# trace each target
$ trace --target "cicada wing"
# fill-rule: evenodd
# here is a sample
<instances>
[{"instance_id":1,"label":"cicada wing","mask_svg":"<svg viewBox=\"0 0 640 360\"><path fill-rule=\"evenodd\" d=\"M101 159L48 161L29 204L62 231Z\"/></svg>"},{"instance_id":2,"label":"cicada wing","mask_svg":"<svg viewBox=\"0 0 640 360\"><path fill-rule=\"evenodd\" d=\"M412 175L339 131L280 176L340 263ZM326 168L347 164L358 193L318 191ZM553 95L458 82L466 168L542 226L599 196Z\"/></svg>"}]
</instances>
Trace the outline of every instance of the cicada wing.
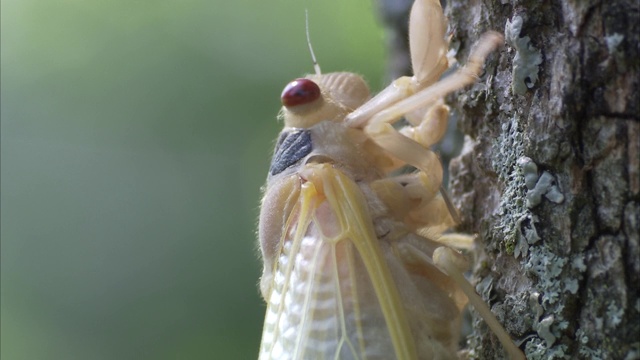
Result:
<instances>
[{"instance_id":1,"label":"cicada wing","mask_svg":"<svg viewBox=\"0 0 640 360\"><path fill-rule=\"evenodd\" d=\"M291 215L283 235L279 257L276 262L271 290L269 295L259 359L390 359L394 358L415 359L415 348L402 305L377 241L362 194L355 183L334 168L317 166L310 178L303 186L298 203Z\"/></svg>"}]
</instances>

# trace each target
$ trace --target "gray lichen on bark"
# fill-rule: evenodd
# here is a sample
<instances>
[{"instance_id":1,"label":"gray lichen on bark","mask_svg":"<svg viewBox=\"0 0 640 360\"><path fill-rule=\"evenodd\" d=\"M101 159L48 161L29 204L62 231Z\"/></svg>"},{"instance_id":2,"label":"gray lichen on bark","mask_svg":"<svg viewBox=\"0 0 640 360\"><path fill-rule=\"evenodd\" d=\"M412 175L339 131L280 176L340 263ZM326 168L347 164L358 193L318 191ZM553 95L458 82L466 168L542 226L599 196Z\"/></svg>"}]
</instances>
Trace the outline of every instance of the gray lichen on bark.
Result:
<instances>
[{"instance_id":1,"label":"gray lichen on bark","mask_svg":"<svg viewBox=\"0 0 640 360\"><path fill-rule=\"evenodd\" d=\"M456 1L449 2L446 9L458 61L463 64L474 42L487 30L506 31L507 43L499 52L491 56L478 83L447 98L458 116L460 128L465 135L464 151L451 165L450 192L462 218L459 231L479 234L479 254L474 270L476 288L511 335L530 359L633 359L640 358L640 79L640 9L637 1L558 0L554 1ZM502 354L499 343L478 318L467 344L473 356L483 359L501 358ZM404 22L387 14L387 25L394 27ZM401 45L392 45L392 52L405 51ZM396 35L390 42L407 41ZM382 3L396 3L400 0L381 0ZM394 58L401 59L406 55L395 54Z\"/></svg>"}]
</instances>

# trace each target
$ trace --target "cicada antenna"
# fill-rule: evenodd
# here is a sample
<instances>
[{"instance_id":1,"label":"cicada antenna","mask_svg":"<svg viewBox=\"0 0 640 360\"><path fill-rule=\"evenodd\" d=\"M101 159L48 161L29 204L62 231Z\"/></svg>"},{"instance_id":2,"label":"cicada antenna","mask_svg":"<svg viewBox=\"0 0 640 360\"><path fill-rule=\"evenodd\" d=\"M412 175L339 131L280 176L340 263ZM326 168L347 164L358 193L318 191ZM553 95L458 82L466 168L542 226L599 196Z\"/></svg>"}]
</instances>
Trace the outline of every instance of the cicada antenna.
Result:
<instances>
[{"instance_id":1,"label":"cicada antenna","mask_svg":"<svg viewBox=\"0 0 640 360\"><path fill-rule=\"evenodd\" d=\"M314 53L311 42L310 38L309 25L309 21L308 10L309 9L305 8L305 22L306 34L307 42L311 56L313 64L313 65L316 75L321 75L321 70Z\"/></svg>"}]
</instances>

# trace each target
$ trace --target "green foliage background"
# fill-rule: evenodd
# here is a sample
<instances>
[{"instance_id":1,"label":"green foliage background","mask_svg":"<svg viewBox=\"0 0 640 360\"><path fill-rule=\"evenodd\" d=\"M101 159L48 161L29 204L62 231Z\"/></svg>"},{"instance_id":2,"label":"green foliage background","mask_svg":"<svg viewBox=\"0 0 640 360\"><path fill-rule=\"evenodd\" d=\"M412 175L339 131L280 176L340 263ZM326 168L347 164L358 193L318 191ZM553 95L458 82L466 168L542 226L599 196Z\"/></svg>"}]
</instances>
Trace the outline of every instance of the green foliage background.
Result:
<instances>
[{"instance_id":1,"label":"green foliage background","mask_svg":"<svg viewBox=\"0 0 640 360\"><path fill-rule=\"evenodd\" d=\"M273 142L281 125L276 120L281 89L290 80L312 70L304 33L304 8L309 7L312 40L323 71L349 70L363 73L379 89L383 64L382 34L376 23L374 4L369 0L167 1L95 0L2 0L1 187L1 356L3 360L77 359L254 359L258 350L264 307L256 286L261 271L254 232L262 183L268 168Z\"/></svg>"}]
</instances>

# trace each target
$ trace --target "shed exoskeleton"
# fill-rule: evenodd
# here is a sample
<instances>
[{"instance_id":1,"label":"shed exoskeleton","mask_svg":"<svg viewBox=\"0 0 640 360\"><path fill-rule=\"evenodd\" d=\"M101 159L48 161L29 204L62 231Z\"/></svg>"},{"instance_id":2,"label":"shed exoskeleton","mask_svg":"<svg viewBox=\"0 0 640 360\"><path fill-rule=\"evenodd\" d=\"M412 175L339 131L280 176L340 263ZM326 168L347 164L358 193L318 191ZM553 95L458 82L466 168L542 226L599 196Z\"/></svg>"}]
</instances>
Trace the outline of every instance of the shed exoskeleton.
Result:
<instances>
[{"instance_id":1,"label":"shed exoskeleton","mask_svg":"<svg viewBox=\"0 0 640 360\"><path fill-rule=\"evenodd\" d=\"M511 358L525 358L461 273L468 268L465 259L448 245L452 239L467 239L461 236L443 234L454 222L445 194L441 191L442 167L438 157L428 148L442 138L447 123L448 109L442 100L445 95L475 81L487 56L503 43L502 36L494 31L484 34L474 48L465 66L443 80L438 80L448 67L447 56L446 22L438 0L417 0L412 9L410 23L410 45L415 76L400 78L370 100L368 86L360 76L350 73L315 74L291 81L282 93L284 127L278 139L264 192L260 216L259 237L264 267L259 287L267 305L259 359L456 359L461 310L469 301L499 338ZM393 175L394 170L407 165L417 168L413 174ZM391 125L404 116L410 125L398 131Z\"/></svg>"}]
</instances>

